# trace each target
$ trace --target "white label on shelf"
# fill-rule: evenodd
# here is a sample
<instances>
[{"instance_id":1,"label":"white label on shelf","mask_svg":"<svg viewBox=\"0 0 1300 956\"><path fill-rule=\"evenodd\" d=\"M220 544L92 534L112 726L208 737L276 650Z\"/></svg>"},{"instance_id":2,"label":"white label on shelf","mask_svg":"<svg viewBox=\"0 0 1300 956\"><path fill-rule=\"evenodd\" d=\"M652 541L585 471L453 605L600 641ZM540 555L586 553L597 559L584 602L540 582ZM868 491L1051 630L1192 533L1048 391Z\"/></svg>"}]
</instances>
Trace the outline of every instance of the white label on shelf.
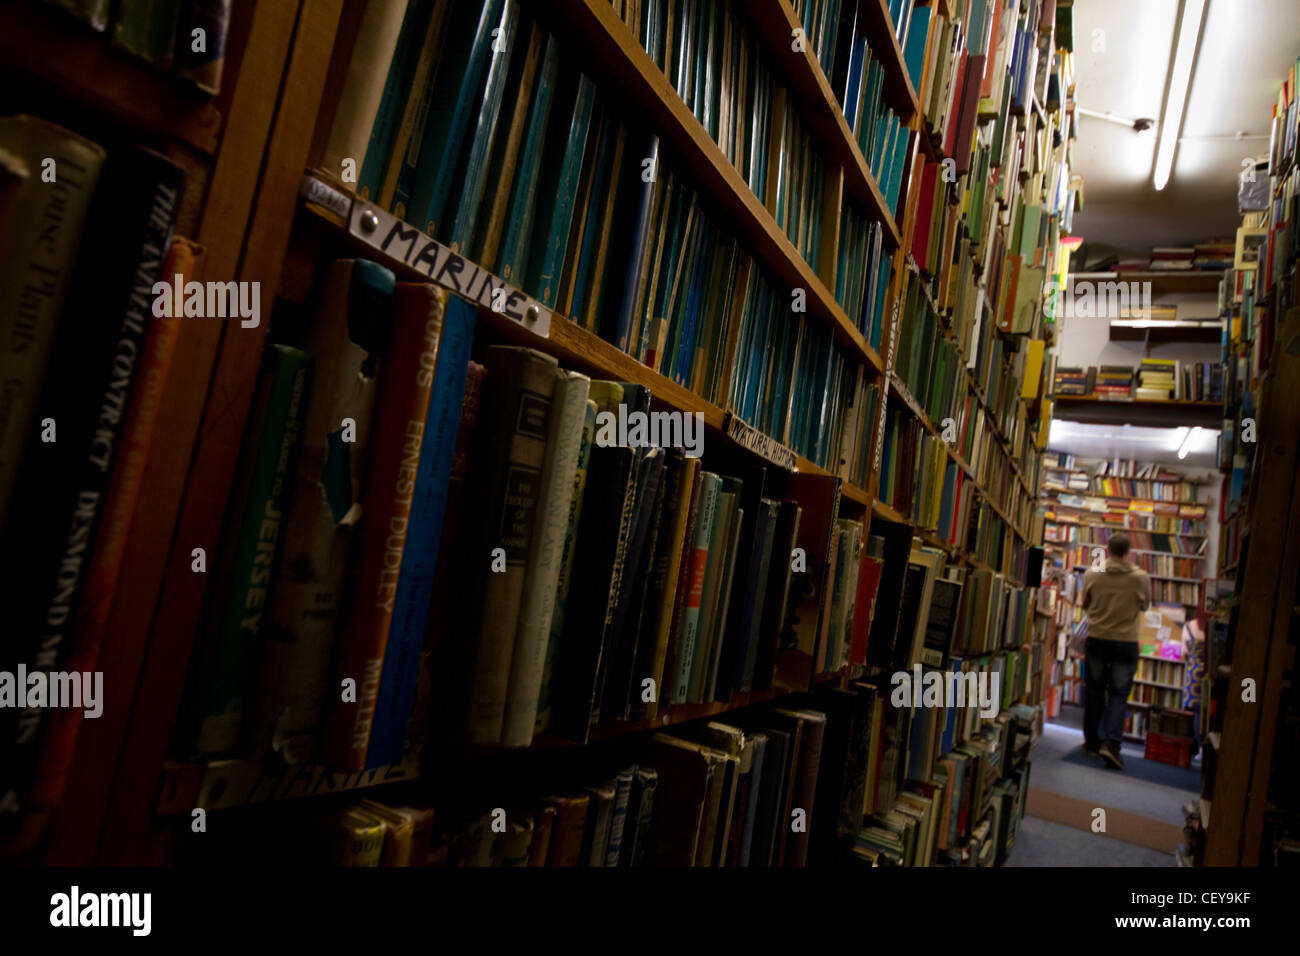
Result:
<instances>
[{"instance_id":1,"label":"white label on shelf","mask_svg":"<svg viewBox=\"0 0 1300 956\"><path fill-rule=\"evenodd\" d=\"M728 437L744 447L785 470L793 472L797 471L797 463L795 453L769 436L755 429L733 414L727 413L724 429Z\"/></svg>"},{"instance_id":2,"label":"white label on shelf","mask_svg":"<svg viewBox=\"0 0 1300 956\"><path fill-rule=\"evenodd\" d=\"M431 281L504 317L542 338L548 338L552 310L475 263L439 243L431 237L364 199L354 198L348 228L349 234L379 253L380 260L399 263L424 275Z\"/></svg>"},{"instance_id":3,"label":"white label on shelf","mask_svg":"<svg viewBox=\"0 0 1300 956\"><path fill-rule=\"evenodd\" d=\"M352 196L308 174L303 180L300 193L304 199L337 214L346 220L350 217Z\"/></svg>"}]
</instances>

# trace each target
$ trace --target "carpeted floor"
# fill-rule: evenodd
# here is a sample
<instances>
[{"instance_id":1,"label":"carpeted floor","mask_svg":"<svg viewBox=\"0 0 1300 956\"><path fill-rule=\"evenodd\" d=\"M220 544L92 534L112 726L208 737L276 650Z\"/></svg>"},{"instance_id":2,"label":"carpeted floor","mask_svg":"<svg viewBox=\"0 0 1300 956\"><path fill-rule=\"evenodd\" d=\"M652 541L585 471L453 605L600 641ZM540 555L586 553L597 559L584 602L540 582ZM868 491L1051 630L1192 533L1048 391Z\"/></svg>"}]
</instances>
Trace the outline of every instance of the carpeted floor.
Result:
<instances>
[{"instance_id":1,"label":"carpeted floor","mask_svg":"<svg viewBox=\"0 0 1300 956\"><path fill-rule=\"evenodd\" d=\"M1005 865L1012 867L1058 866L1125 867L1160 867L1177 865L1173 855L1124 842L1084 830L1026 815Z\"/></svg>"},{"instance_id":2,"label":"carpeted floor","mask_svg":"<svg viewBox=\"0 0 1300 956\"><path fill-rule=\"evenodd\" d=\"M1032 765L1030 787L1071 797L1179 826L1183 824L1182 806L1199 793L1199 763L1194 761L1192 770L1167 767L1176 774L1167 776L1162 773L1166 765L1157 765L1161 771L1151 771L1151 776L1161 772L1161 782L1144 778L1132 771L1118 772L1079 754L1077 759L1068 759L1081 748L1083 740L1081 731L1055 723L1048 723L1030 755ZM1145 762L1140 746L1124 743L1122 751L1127 766L1134 769Z\"/></svg>"}]
</instances>

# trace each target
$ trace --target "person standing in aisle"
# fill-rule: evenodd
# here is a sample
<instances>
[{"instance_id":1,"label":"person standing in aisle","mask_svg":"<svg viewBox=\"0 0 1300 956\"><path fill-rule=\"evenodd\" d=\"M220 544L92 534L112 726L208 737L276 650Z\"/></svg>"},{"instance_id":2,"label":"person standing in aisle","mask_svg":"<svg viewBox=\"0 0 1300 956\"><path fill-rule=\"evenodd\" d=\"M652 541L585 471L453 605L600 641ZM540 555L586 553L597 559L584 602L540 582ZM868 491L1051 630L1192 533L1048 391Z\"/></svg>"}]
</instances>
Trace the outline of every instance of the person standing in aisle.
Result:
<instances>
[{"instance_id":1,"label":"person standing in aisle","mask_svg":"<svg viewBox=\"0 0 1300 956\"><path fill-rule=\"evenodd\" d=\"M1088 620L1085 660L1084 752L1099 757L1116 769L1124 770L1121 747L1126 706L1139 660L1138 626L1140 614L1150 606L1150 580L1146 572L1127 561L1131 541L1125 533L1115 532L1108 541L1108 556L1103 565L1091 568L1085 573L1082 592L1082 606Z\"/></svg>"}]
</instances>

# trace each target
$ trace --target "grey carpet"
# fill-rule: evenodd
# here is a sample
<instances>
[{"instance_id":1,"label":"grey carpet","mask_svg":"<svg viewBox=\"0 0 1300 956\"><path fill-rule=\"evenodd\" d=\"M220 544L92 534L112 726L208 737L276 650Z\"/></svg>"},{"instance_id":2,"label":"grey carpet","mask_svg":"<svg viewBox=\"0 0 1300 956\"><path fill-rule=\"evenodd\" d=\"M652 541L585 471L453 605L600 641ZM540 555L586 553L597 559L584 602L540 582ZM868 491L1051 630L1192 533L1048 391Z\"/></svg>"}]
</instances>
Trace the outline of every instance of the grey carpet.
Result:
<instances>
[{"instance_id":1,"label":"grey carpet","mask_svg":"<svg viewBox=\"0 0 1300 956\"><path fill-rule=\"evenodd\" d=\"M1195 795L1185 789L1135 778L1127 773L1110 770L1099 764L1082 765L1062 759L1082 745L1082 732L1048 722L1030 755L1032 763L1030 785L1045 790L1173 824L1180 827L1184 824L1181 807ZM1125 743L1122 752L1127 764L1143 760L1141 748ZM1195 773L1199 776L1199 765L1194 761Z\"/></svg>"},{"instance_id":2,"label":"grey carpet","mask_svg":"<svg viewBox=\"0 0 1300 956\"><path fill-rule=\"evenodd\" d=\"M1177 865L1173 855L1130 844L1102 835L1026 815L1023 820L1014 845L1004 865L1011 867L1059 866L1090 867L1160 867Z\"/></svg>"},{"instance_id":3,"label":"grey carpet","mask_svg":"<svg viewBox=\"0 0 1300 956\"><path fill-rule=\"evenodd\" d=\"M1126 748L1120 748L1126 765L1123 773L1129 778L1187 791L1190 795L1198 795L1200 784L1200 771L1146 759L1129 753ZM1116 773L1101 758L1086 755L1080 747L1067 752L1061 759L1067 762L1093 768L1104 768Z\"/></svg>"}]
</instances>

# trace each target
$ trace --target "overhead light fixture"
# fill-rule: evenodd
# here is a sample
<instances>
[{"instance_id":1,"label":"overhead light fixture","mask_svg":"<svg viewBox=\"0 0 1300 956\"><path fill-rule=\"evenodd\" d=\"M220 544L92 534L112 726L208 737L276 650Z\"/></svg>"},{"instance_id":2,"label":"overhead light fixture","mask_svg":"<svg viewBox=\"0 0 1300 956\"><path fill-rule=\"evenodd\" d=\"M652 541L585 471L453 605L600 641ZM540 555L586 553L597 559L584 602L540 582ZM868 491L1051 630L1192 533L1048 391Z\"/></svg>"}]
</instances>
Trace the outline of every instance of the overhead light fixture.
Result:
<instances>
[{"instance_id":1,"label":"overhead light fixture","mask_svg":"<svg viewBox=\"0 0 1300 956\"><path fill-rule=\"evenodd\" d=\"M1184 0L1173 67L1171 72L1168 97L1157 150L1154 172L1154 186L1157 191L1164 189L1169 182L1185 109L1206 0Z\"/></svg>"},{"instance_id":2,"label":"overhead light fixture","mask_svg":"<svg viewBox=\"0 0 1300 956\"><path fill-rule=\"evenodd\" d=\"M1194 441L1199 435L1202 429L1198 426L1189 428L1178 449L1177 454L1178 459L1182 460L1186 458Z\"/></svg>"}]
</instances>

